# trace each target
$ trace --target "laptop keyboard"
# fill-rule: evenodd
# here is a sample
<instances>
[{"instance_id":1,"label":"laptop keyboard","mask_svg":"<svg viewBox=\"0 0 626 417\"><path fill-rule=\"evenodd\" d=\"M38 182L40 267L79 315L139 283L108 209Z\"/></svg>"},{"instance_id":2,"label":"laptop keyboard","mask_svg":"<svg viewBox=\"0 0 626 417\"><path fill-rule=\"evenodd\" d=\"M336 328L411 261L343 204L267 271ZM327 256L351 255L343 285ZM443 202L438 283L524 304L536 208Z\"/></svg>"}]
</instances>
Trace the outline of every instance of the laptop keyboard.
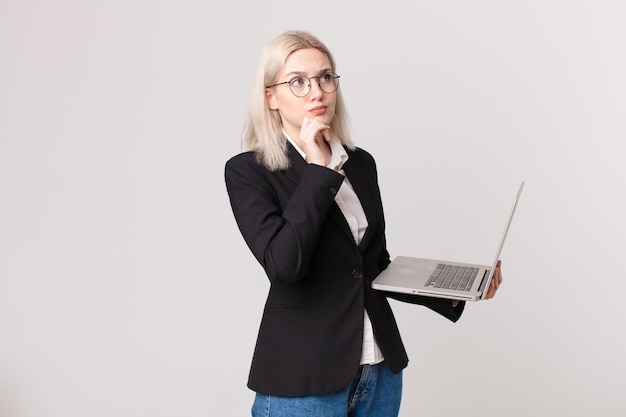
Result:
<instances>
[{"instance_id":1,"label":"laptop keyboard","mask_svg":"<svg viewBox=\"0 0 626 417\"><path fill-rule=\"evenodd\" d=\"M471 288L479 268L455 265L439 264L433 272L425 285L432 287L457 290L462 291L469 291Z\"/></svg>"}]
</instances>

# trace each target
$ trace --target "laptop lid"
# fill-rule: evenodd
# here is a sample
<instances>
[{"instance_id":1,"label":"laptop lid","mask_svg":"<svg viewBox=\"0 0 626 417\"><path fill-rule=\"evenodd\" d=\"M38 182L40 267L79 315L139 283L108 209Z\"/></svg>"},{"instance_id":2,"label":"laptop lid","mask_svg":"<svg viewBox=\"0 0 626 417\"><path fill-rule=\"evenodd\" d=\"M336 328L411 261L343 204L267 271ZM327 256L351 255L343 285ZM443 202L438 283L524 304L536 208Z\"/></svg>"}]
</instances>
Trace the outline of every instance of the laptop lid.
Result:
<instances>
[{"instance_id":1,"label":"laptop lid","mask_svg":"<svg viewBox=\"0 0 626 417\"><path fill-rule=\"evenodd\" d=\"M503 233L501 238L494 258L492 264L487 280L481 286L482 294L480 298L483 299L489 286L494 274L496 266L501 254L512 220L517 207L517 205L524 187L524 181L522 181L520 185L507 219Z\"/></svg>"}]
</instances>

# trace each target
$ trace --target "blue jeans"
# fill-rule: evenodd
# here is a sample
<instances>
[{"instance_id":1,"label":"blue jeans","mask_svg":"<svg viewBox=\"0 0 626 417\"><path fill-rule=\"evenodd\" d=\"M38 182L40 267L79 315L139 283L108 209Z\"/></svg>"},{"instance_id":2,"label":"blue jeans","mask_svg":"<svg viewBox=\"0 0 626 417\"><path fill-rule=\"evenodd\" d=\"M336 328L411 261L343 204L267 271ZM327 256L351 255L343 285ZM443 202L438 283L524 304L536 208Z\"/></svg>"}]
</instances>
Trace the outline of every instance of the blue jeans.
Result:
<instances>
[{"instance_id":1,"label":"blue jeans","mask_svg":"<svg viewBox=\"0 0 626 417\"><path fill-rule=\"evenodd\" d=\"M343 390L329 394L300 397L285 397L273 396L257 393L252 408L252 417L397 417L399 412L402 388L402 373L394 374L384 362L376 365L363 365L351 383Z\"/></svg>"}]
</instances>

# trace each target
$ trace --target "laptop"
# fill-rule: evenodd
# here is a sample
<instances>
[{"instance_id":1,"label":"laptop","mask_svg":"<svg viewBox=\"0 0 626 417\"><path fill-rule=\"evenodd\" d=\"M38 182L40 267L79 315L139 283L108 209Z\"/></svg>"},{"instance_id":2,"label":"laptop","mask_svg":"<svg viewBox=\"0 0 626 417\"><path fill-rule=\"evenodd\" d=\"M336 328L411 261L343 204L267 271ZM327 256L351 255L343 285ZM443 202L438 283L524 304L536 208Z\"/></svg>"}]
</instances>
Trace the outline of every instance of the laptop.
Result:
<instances>
[{"instance_id":1,"label":"laptop","mask_svg":"<svg viewBox=\"0 0 626 417\"><path fill-rule=\"evenodd\" d=\"M372 288L385 291L419 295L457 300L478 301L484 298L494 273L495 267L500 255L514 214L524 186L523 180L517 192L493 261L492 265L484 265L400 256L395 257L390 264L372 283Z\"/></svg>"}]
</instances>

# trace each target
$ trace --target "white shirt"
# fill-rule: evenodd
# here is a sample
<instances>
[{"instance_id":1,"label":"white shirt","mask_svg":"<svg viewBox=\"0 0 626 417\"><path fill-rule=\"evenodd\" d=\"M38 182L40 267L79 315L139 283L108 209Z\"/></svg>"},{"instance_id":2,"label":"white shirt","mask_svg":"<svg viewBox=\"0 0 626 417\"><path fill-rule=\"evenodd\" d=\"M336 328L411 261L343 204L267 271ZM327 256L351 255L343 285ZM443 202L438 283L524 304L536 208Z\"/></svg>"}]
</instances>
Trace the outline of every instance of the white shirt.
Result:
<instances>
[{"instance_id":1,"label":"white shirt","mask_svg":"<svg viewBox=\"0 0 626 417\"><path fill-rule=\"evenodd\" d=\"M332 155L331 160L327 167L343 175L344 179L335 197L335 201L341 210L349 226L357 246L364 235L368 225L367 219L361 204L348 178L346 177L342 167L349 158L345 150L339 140L333 137L329 143ZM384 358L376 341L374 335L372 325L366 310L364 310L364 327L362 353L360 364L376 364L382 362ZM285 133L288 140L306 161L306 155L290 137Z\"/></svg>"}]
</instances>

